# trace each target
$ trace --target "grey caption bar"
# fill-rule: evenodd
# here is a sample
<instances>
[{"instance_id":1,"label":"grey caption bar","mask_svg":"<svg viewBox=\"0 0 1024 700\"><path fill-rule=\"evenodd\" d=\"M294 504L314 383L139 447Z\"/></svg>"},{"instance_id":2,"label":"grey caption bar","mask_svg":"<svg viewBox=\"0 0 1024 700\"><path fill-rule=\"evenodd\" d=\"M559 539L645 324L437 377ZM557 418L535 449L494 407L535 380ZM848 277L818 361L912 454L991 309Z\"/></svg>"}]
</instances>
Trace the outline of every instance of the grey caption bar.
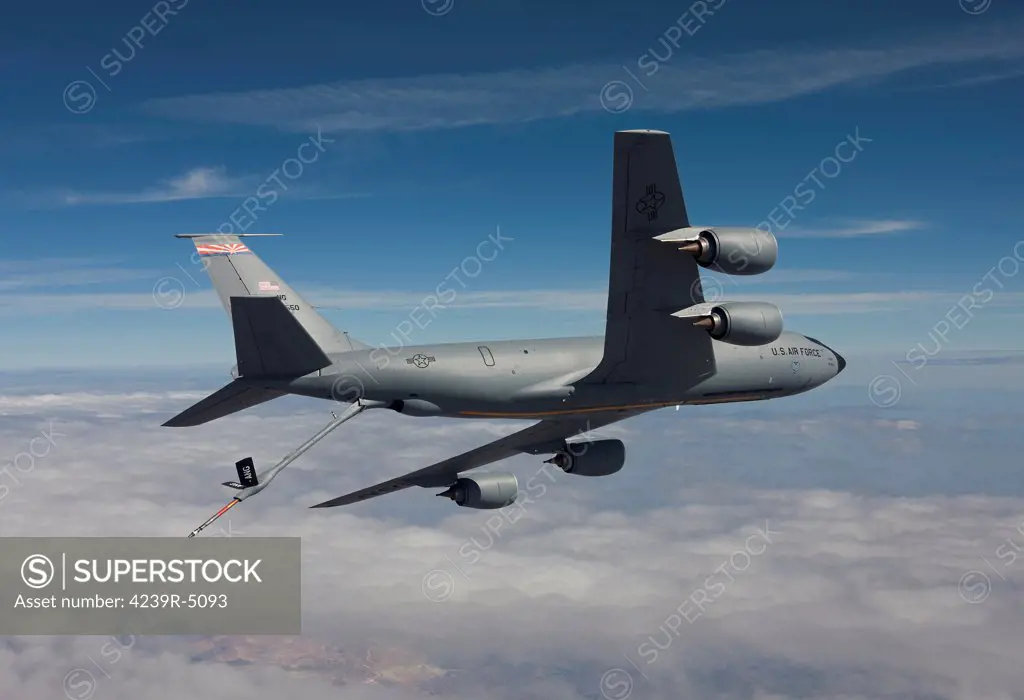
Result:
<instances>
[{"instance_id":1,"label":"grey caption bar","mask_svg":"<svg viewBox=\"0 0 1024 700\"><path fill-rule=\"evenodd\" d=\"M187 539L183 538L37 538L0 538L0 635L182 635L301 634L301 539L293 537Z\"/></svg>"}]
</instances>

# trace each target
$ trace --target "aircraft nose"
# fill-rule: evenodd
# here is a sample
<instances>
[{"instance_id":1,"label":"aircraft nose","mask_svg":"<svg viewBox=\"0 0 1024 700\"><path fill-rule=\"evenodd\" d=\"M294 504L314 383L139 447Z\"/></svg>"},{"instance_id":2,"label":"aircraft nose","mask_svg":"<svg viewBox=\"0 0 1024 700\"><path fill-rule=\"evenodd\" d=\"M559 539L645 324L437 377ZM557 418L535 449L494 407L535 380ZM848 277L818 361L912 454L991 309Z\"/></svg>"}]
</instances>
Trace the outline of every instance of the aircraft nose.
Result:
<instances>
[{"instance_id":1,"label":"aircraft nose","mask_svg":"<svg viewBox=\"0 0 1024 700\"><path fill-rule=\"evenodd\" d=\"M847 363L844 357L839 353L833 350L832 350L837 362L837 375L842 372L845 368Z\"/></svg>"},{"instance_id":2,"label":"aircraft nose","mask_svg":"<svg viewBox=\"0 0 1024 700\"><path fill-rule=\"evenodd\" d=\"M817 339L808 337L808 340L820 346L834 355L837 365L836 376L844 370L847 364L847 362L841 354L829 346Z\"/></svg>"}]
</instances>

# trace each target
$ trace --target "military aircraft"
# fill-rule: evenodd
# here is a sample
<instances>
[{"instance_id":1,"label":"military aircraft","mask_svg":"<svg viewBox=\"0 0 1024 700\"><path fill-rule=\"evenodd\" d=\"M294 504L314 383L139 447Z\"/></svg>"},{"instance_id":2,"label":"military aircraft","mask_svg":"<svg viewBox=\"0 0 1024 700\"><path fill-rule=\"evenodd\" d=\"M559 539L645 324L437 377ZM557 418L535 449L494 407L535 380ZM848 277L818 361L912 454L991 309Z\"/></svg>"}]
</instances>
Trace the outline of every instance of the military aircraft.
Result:
<instances>
[{"instance_id":1,"label":"military aircraft","mask_svg":"<svg viewBox=\"0 0 1024 700\"><path fill-rule=\"evenodd\" d=\"M784 330L781 311L770 303L706 300L701 282L701 267L731 276L766 273L776 263L778 244L771 232L750 228L691 226L669 134L658 130L627 130L614 134L610 273L605 334L597 337L492 341L401 347L371 347L336 329L269 268L240 239L257 234L177 234L192 239L233 324L237 363L232 382L165 423L169 426L196 426L289 393L347 403L349 409L265 474L258 476L250 457L237 462L236 498L196 532L236 503L262 490L284 467L341 424L366 409L385 409L413 416L538 420L527 428L457 456L313 506L323 508L346 505L414 486L439 489L459 506L484 510L512 505L519 490L514 474L468 472L521 453L553 455L548 461L570 475L603 476L619 472L626 460L621 440L576 439L602 426L663 407L772 399L802 393L824 384L845 369L845 358L819 340Z\"/></svg>"}]
</instances>

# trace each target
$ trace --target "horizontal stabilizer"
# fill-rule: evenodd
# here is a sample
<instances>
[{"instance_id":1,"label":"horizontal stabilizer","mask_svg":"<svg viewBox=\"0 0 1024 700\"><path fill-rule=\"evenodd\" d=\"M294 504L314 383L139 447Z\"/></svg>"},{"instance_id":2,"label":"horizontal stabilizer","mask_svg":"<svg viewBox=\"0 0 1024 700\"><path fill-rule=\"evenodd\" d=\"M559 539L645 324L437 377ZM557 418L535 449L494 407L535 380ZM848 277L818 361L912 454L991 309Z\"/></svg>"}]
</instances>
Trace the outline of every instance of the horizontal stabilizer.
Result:
<instances>
[{"instance_id":1,"label":"horizontal stabilizer","mask_svg":"<svg viewBox=\"0 0 1024 700\"><path fill-rule=\"evenodd\" d=\"M231 317L234 330L238 374L242 377L294 377L303 376L331 365L331 360L281 300L273 296L249 296L245 297L231 297Z\"/></svg>"},{"instance_id":2,"label":"horizontal stabilizer","mask_svg":"<svg viewBox=\"0 0 1024 700\"><path fill-rule=\"evenodd\" d=\"M254 386L242 380L235 380L163 424L167 427L189 427L199 425L254 406L284 395L284 392Z\"/></svg>"}]
</instances>

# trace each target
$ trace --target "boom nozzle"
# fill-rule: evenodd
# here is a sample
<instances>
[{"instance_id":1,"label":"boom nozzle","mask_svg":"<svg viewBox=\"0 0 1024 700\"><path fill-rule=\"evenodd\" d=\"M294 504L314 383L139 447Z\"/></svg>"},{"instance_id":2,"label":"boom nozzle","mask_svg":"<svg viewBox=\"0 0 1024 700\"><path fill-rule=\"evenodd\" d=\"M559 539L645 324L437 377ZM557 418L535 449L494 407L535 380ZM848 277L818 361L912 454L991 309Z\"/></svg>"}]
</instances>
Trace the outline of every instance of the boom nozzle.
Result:
<instances>
[{"instance_id":1,"label":"boom nozzle","mask_svg":"<svg viewBox=\"0 0 1024 700\"><path fill-rule=\"evenodd\" d=\"M195 537L200 532L218 519L234 506L241 502L241 500L237 498L233 499L210 518L191 532L188 536L188 538Z\"/></svg>"}]
</instances>

